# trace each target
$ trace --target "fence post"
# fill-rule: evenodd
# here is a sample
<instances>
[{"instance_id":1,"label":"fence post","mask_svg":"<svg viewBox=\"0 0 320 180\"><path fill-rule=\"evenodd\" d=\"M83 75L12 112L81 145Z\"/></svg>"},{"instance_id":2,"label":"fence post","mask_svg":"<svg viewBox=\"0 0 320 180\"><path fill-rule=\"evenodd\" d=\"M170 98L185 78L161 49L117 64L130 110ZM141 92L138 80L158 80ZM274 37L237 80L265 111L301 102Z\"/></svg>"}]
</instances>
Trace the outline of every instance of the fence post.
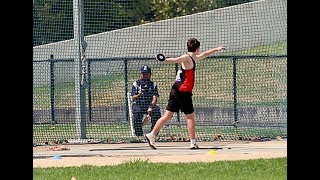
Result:
<instances>
[{"instance_id":1,"label":"fence post","mask_svg":"<svg viewBox=\"0 0 320 180\"><path fill-rule=\"evenodd\" d=\"M237 69L237 58L235 57L232 58L233 66L233 96L234 104L233 102L234 108L234 119L233 126L237 127L237 123L240 123L238 122L238 118L237 101L237 75L236 77Z\"/></svg>"},{"instance_id":2,"label":"fence post","mask_svg":"<svg viewBox=\"0 0 320 180\"><path fill-rule=\"evenodd\" d=\"M54 68L54 64L53 59L54 57L52 53L50 56L49 62L50 60L50 98L51 114L51 120L53 124L56 124L55 117L55 111L54 102L55 102L54 95L55 85Z\"/></svg>"},{"instance_id":3,"label":"fence post","mask_svg":"<svg viewBox=\"0 0 320 180\"><path fill-rule=\"evenodd\" d=\"M85 50L87 45L84 39L84 23L83 16L84 18L83 11L83 0L73 0L73 6L74 38L75 48L77 52L74 62L75 72L75 107L76 105L75 119L76 131L79 139L87 139L86 134L86 126L85 105L85 79L86 81L85 74L86 76L85 67Z\"/></svg>"},{"instance_id":4,"label":"fence post","mask_svg":"<svg viewBox=\"0 0 320 180\"><path fill-rule=\"evenodd\" d=\"M87 59L87 76L88 80L87 78L88 92L88 112L89 122L93 121L92 120L92 99L91 84L91 60Z\"/></svg>"},{"instance_id":5,"label":"fence post","mask_svg":"<svg viewBox=\"0 0 320 180\"><path fill-rule=\"evenodd\" d=\"M128 91L129 93L128 88L129 88L128 85L128 59L124 59L124 73L125 89L125 98L126 114L126 121L129 122L129 108L127 98L128 100Z\"/></svg>"}]
</instances>

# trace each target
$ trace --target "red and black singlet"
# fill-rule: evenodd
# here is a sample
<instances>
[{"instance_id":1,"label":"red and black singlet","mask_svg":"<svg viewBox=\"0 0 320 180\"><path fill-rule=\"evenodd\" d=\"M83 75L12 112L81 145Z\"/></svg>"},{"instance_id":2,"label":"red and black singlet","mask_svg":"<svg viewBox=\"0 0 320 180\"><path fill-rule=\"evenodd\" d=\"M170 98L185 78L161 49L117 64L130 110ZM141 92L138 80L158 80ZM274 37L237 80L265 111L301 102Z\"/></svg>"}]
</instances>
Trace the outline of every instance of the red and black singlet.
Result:
<instances>
[{"instance_id":1,"label":"red and black singlet","mask_svg":"<svg viewBox=\"0 0 320 180\"><path fill-rule=\"evenodd\" d=\"M195 78L195 68L196 64L194 59L189 55L191 57L193 64L193 68L191 69L186 70L181 67L181 69L177 71L175 85L178 91L185 92L192 92L194 86Z\"/></svg>"}]
</instances>

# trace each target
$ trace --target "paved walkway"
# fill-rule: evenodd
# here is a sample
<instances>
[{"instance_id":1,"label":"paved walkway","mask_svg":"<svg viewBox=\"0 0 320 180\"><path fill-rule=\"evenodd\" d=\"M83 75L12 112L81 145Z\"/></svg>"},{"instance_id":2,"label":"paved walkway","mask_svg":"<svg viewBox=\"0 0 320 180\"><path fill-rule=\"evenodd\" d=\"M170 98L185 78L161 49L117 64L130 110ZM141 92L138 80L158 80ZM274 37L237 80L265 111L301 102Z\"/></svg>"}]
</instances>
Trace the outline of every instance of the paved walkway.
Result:
<instances>
[{"instance_id":1,"label":"paved walkway","mask_svg":"<svg viewBox=\"0 0 320 180\"><path fill-rule=\"evenodd\" d=\"M114 165L130 161L143 160L153 162L168 162L172 163L185 162L209 162L223 160L238 160L264 158L287 157L287 140L271 140L273 141L255 142L237 141L198 142L200 149L194 150L189 150L189 142L156 142L157 150L152 150L147 143L110 144L93 144L71 145L47 146L39 146L33 148L33 167L65 167L70 166L93 165L101 166L108 165Z\"/></svg>"}]
</instances>

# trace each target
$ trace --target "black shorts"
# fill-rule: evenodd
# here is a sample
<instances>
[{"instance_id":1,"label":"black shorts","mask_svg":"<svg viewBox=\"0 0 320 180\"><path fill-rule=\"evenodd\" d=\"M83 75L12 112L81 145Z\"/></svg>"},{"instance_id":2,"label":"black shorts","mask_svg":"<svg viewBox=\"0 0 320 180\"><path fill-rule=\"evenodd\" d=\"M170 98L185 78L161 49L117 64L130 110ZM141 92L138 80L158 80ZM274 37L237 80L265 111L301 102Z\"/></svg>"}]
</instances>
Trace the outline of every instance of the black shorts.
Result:
<instances>
[{"instance_id":1,"label":"black shorts","mask_svg":"<svg viewBox=\"0 0 320 180\"><path fill-rule=\"evenodd\" d=\"M194 112L194 109L192 101L192 92L183 92L179 91L174 88L172 88L170 92L168 103L166 109L167 110L171 112L179 112L179 110L185 114L190 114Z\"/></svg>"}]
</instances>

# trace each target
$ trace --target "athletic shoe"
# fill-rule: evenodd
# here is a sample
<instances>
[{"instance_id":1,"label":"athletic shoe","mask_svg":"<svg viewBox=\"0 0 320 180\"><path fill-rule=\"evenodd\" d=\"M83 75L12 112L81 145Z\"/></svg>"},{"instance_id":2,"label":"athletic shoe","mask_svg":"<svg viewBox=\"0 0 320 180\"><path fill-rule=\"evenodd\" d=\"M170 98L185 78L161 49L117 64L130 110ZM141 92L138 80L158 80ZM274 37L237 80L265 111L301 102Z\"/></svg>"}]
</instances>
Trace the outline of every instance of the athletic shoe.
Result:
<instances>
[{"instance_id":1,"label":"athletic shoe","mask_svg":"<svg viewBox=\"0 0 320 180\"><path fill-rule=\"evenodd\" d=\"M190 149L199 149L199 146L196 144L190 144Z\"/></svg>"},{"instance_id":2,"label":"athletic shoe","mask_svg":"<svg viewBox=\"0 0 320 180\"><path fill-rule=\"evenodd\" d=\"M156 149L155 144L155 138L157 137L150 135L152 134L148 133L145 135L145 137L149 145L152 149Z\"/></svg>"}]
</instances>

